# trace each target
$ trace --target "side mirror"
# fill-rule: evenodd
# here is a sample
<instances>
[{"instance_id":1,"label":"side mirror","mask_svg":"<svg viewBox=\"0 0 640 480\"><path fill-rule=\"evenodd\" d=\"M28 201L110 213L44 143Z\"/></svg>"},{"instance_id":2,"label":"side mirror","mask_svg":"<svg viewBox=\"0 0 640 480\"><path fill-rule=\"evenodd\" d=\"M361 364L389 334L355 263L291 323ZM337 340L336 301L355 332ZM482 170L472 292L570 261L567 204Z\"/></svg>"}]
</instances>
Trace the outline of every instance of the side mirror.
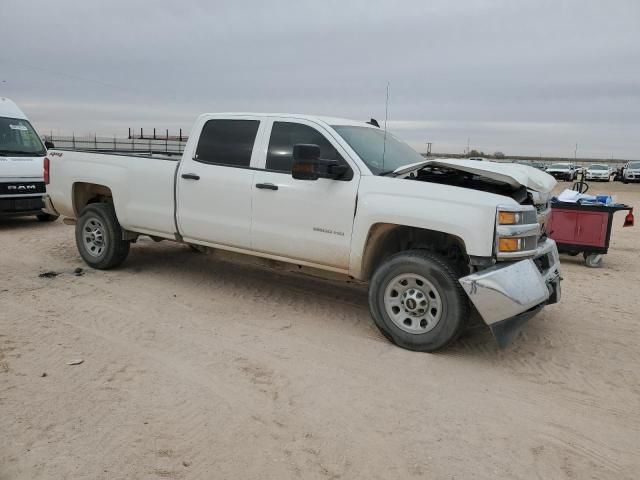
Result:
<instances>
[{"instance_id":1,"label":"side mirror","mask_svg":"<svg viewBox=\"0 0 640 480\"><path fill-rule=\"evenodd\" d=\"M53 142L49 140L45 140L44 144L46 149L51 149L55 148L55 146Z\"/></svg>"},{"instance_id":2,"label":"side mirror","mask_svg":"<svg viewBox=\"0 0 640 480\"><path fill-rule=\"evenodd\" d=\"M320 160L320 149L318 145L312 144L295 144L293 148L293 154L292 177L299 180L316 180L319 178Z\"/></svg>"}]
</instances>

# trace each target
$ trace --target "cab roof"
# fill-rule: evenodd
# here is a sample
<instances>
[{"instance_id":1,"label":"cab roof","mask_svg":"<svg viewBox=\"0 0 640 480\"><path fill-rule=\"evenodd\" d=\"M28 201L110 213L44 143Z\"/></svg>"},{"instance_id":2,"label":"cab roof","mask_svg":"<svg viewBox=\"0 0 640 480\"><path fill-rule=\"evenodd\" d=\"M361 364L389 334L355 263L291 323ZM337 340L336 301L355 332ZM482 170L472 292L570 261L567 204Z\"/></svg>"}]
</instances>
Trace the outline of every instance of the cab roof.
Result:
<instances>
[{"instance_id":1,"label":"cab roof","mask_svg":"<svg viewBox=\"0 0 640 480\"><path fill-rule=\"evenodd\" d=\"M4 97L0 97L0 117L17 118L17 119L28 120L26 116L20 109L13 101L9 99Z\"/></svg>"},{"instance_id":2,"label":"cab roof","mask_svg":"<svg viewBox=\"0 0 640 480\"><path fill-rule=\"evenodd\" d=\"M359 121L348 119L318 115L314 115L290 113L275 113L239 112L212 112L203 114L202 116L224 117L245 116L272 117L284 117L311 121L323 123L332 126L340 125L345 126L357 126L377 128L363 121Z\"/></svg>"}]
</instances>

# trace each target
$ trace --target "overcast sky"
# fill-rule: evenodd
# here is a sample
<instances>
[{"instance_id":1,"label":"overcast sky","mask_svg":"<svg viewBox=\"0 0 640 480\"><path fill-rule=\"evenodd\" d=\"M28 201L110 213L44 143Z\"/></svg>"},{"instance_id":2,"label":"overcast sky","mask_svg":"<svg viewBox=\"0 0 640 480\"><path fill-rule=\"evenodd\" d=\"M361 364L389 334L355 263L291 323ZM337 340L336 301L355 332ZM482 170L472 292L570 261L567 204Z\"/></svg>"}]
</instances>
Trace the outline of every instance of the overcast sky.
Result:
<instances>
[{"instance_id":1,"label":"overcast sky","mask_svg":"<svg viewBox=\"0 0 640 480\"><path fill-rule=\"evenodd\" d=\"M189 129L197 113L219 111L257 111L311 113L367 120L372 117L384 120L386 84L390 82L389 129L423 152L428 140L436 152L463 152L469 138L471 148L517 154L572 156L577 141L579 156L640 158L640 0L567 1L464 0L256 1L143 1L1 0L0 94L17 101L41 133L126 135L127 127Z\"/></svg>"}]
</instances>

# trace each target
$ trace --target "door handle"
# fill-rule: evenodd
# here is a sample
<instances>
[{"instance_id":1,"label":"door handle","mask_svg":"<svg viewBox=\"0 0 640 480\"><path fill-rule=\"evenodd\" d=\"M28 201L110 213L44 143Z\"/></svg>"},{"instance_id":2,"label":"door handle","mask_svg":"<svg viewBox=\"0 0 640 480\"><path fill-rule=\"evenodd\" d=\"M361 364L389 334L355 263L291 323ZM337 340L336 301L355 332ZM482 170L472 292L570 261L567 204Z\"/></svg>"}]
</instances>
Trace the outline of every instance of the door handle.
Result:
<instances>
[{"instance_id":1,"label":"door handle","mask_svg":"<svg viewBox=\"0 0 640 480\"><path fill-rule=\"evenodd\" d=\"M195 180L199 180L200 178L200 176L196 174L190 173L186 173L181 175L181 177L184 179Z\"/></svg>"},{"instance_id":2,"label":"door handle","mask_svg":"<svg viewBox=\"0 0 640 480\"><path fill-rule=\"evenodd\" d=\"M278 190L278 186L272 183L259 183L255 185L257 187L255 188L261 189Z\"/></svg>"}]
</instances>

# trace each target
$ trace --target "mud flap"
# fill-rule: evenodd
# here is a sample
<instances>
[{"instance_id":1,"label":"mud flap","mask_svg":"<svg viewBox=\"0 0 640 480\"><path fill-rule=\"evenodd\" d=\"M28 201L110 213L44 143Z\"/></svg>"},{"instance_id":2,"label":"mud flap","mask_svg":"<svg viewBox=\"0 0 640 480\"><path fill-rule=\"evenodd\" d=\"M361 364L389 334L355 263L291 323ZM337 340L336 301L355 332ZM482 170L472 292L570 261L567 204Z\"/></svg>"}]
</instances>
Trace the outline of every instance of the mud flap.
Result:
<instances>
[{"instance_id":1,"label":"mud flap","mask_svg":"<svg viewBox=\"0 0 640 480\"><path fill-rule=\"evenodd\" d=\"M537 314L545 305L541 304L513 317L488 325L500 349L506 348L516 337L522 328L527 322L531 318Z\"/></svg>"}]
</instances>

